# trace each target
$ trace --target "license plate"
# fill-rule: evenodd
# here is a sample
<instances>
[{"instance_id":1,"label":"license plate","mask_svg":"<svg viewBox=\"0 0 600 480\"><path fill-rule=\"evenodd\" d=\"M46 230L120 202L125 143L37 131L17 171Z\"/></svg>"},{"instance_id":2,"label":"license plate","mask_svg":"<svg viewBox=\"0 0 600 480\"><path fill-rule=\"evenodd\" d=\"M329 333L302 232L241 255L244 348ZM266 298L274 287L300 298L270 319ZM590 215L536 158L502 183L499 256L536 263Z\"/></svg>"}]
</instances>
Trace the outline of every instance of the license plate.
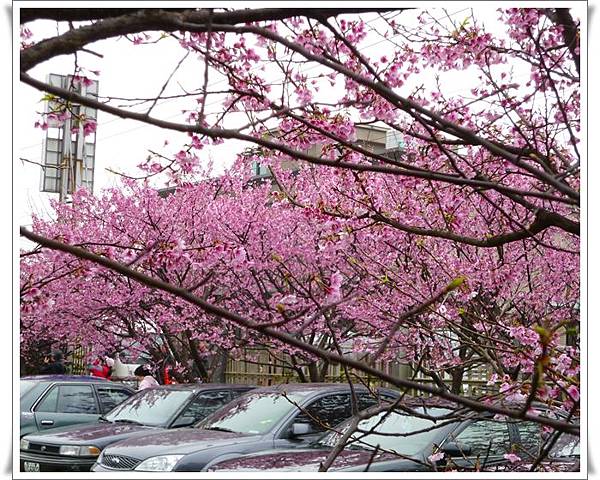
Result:
<instances>
[{"instance_id":1,"label":"license plate","mask_svg":"<svg viewBox=\"0 0 600 480\"><path fill-rule=\"evenodd\" d=\"M24 464L24 471L27 472L40 472L40 464L35 462L29 462L25 461Z\"/></svg>"}]
</instances>

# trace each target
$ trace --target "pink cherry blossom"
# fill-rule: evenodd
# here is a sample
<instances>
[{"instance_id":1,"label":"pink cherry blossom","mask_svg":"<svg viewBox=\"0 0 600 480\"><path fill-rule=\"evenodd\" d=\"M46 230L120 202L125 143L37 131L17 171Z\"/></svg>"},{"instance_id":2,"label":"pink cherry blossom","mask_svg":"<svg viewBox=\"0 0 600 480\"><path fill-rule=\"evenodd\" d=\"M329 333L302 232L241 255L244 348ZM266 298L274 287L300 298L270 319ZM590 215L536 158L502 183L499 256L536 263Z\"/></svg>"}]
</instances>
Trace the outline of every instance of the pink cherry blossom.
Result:
<instances>
[{"instance_id":1,"label":"pink cherry blossom","mask_svg":"<svg viewBox=\"0 0 600 480\"><path fill-rule=\"evenodd\" d=\"M509 454L504 454L503 457L511 463L515 463L521 461L521 458L517 455L513 453L507 453Z\"/></svg>"},{"instance_id":2,"label":"pink cherry blossom","mask_svg":"<svg viewBox=\"0 0 600 480\"><path fill-rule=\"evenodd\" d=\"M430 463L434 463L443 459L445 455L445 453L441 451L439 452L438 452L428 456L427 458Z\"/></svg>"}]
</instances>

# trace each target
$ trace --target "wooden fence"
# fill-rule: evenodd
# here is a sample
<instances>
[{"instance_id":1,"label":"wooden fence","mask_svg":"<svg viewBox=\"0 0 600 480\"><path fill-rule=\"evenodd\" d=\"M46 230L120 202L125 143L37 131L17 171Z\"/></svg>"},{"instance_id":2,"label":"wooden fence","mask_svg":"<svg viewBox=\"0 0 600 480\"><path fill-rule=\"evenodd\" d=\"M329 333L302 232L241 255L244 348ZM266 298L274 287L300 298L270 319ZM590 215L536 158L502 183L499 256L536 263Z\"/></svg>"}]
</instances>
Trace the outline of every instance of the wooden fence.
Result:
<instances>
[{"instance_id":1,"label":"wooden fence","mask_svg":"<svg viewBox=\"0 0 600 480\"><path fill-rule=\"evenodd\" d=\"M228 383L248 384L262 386L290 383L298 383L300 379L296 372L290 367L291 359L286 355L275 357L265 350L248 349L243 353L244 360L237 360L229 359L225 375ZM466 372L462 385L463 389L462 394L471 397L476 397L493 392L494 388L487 385L488 373L486 369L480 368ZM67 357L67 372L76 375L87 374L87 369L85 358L87 351L84 347L66 347L62 350L69 353ZM379 370L398 378L413 378L412 368L408 365L395 362L385 363L380 362L377 366ZM395 388L377 378L366 375L361 372L350 370L351 376L356 383L362 382L368 386ZM346 382L346 377L342 367L337 364L328 366L325 382ZM433 385L433 381L429 378L418 374L413 380L426 384ZM410 390L408 394L414 396L430 396L418 391ZM450 378L445 376L444 381L450 383Z\"/></svg>"},{"instance_id":2,"label":"wooden fence","mask_svg":"<svg viewBox=\"0 0 600 480\"><path fill-rule=\"evenodd\" d=\"M66 363L66 367L67 373L75 375L82 375L87 373L87 369L85 359L85 357L88 352L86 348L81 346L76 347L66 347L62 350L67 352Z\"/></svg>"},{"instance_id":3,"label":"wooden fence","mask_svg":"<svg viewBox=\"0 0 600 480\"><path fill-rule=\"evenodd\" d=\"M226 371L226 382L231 383L250 384L264 386L285 383L298 383L300 379L296 372L288 365L289 357L285 356L278 358L271 355L265 350L247 350L244 355L245 360L229 360ZM462 384L463 389L462 394L467 396L476 397L493 392L494 388L487 385L488 373L487 369L480 368L466 372ZM377 364L378 369L397 378L412 379L413 373L411 365L395 363L381 363ZM366 375L361 372L350 371L352 378L357 382L362 382L370 386L393 387L377 378ZM325 382L345 382L346 378L342 366L335 364L328 367L325 377ZM429 378L418 374L413 380L423 383L433 385L433 381ZM415 396L430 396L419 391L410 390L407 394ZM450 383L450 377L444 377L444 382Z\"/></svg>"}]
</instances>

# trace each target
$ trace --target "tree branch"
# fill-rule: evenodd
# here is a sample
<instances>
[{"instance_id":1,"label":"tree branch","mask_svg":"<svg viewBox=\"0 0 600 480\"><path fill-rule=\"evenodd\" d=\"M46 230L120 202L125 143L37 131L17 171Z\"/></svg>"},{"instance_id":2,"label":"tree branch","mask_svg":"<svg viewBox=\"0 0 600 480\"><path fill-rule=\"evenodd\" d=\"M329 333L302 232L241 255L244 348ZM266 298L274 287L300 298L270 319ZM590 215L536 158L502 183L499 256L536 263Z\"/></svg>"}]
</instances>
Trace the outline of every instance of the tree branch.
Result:
<instances>
[{"instance_id":1,"label":"tree branch","mask_svg":"<svg viewBox=\"0 0 600 480\"><path fill-rule=\"evenodd\" d=\"M539 233L552 226L557 227L569 233L580 236L580 224L565 218L557 214L543 210L539 210L534 221L529 228L491 237L484 240L468 237L450 232L439 230L416 227L402 223L386 217L380 213L376 213L370 216L372 220L387 224L404 232L431 237L442 238L478 247L489 248L497 247L512 242L533 237Z\"/></svg>"},{"instance_id":2,"label":"tree branch","mask_svg":"<svg viewBox=\"0 0 600 480\"><path fill-rule=\"evenodd\" d=\"M67 9L46 9L41 16L36 17L35 11L25 13L25 20L21 16L21 24L37 18L50 18L63 21L62 14L65 20L74 20L70 16L88 20L101 20L95 23L71 30L59 36L43 40L21 52L21 70L26 71L43 62L56 56L73 54L86 44L116 36L149 31L177 31L181 22L192 22L198 29L206 31L210 15L209 9L113 9L106 17L101 13L102 9L92 9L97 15L86 15L82 12L71 12ZM265 9L248 9L218 12L214 14L213 22L228 25L266 21L273 21L298 16L320 18L346 14L374 12L384 12L397 9L389 8L337 8L333 9L267 8ZM120 11L127 12L122 15L115 17Z\"/></svg>"}]
</instances>

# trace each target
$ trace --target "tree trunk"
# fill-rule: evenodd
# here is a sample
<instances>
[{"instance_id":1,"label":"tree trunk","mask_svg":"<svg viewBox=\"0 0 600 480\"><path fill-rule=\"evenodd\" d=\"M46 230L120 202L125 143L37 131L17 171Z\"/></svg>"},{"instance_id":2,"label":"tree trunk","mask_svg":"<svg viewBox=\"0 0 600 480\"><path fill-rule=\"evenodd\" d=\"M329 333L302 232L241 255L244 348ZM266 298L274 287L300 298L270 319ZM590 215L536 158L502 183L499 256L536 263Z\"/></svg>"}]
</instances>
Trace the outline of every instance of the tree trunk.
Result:
<instances>
[{"instance_id":1,"label":"tree trunk","mask_svg":"<svg viewBox=\"0 0 600 480\"><path fill-rule=\"evenodd\" d=\"M324 360L321 367L320 377L320 381L323 382L326 380L326 376L328 371L329 363L328 361Z\"/></svg>"},{"instance_id":2,"label":"tree trunk","mask_svg":"<svg viewBox=\"0 0 600 480\"><path fill-rule=\"evenodd\" d=\"M308 368L309 372L310 382L324 382L329 363L325 362L319 366L319 362L312 361L308 364Z\"/></svg>"},{"instance_id":3,"label":"tree trunk","mask_svg":"<svg viewBox=\"0 0 600 480\"><path fill-rule=\"evenodd\" d=\"M319 377L320 371L316 362L312 361L308 364L308 367L310 382L320 382Z\"/></svg>"},{"instance_id":4,"label":"tree trunk","mask_svg":"<svg viewBox=\"0 0 600 480\"><path fill-rule=\"evenodd\" d=\"M217 352L214 354L210 369L210 374L209 376L211 381L217 383L226 383L226 371L228 360L228 354L226 350L219 348Z\"/></svg>"},{"instance_id":5,"label":"tree trunk","mask_svg":"<svg viewBox=\"0 0 600 480\"><path fill-rule=\"evenodd\" d=\"M208 373L202 359L199 354L198 351L189 331L190 330L186 330L185 333L188 344L190 350L190 354L195 366L200 374L201 379L205 382L208 381L209 377Z\"/></svg>"},{"instance_id":6,"label":"tree trunk","mask_svg":"<svg viewBox=\"0 0 600 480\"><path fill-rule=\"evenodd\" d=\"M293 369L297 374L300 381L300 383L307 383L307 380L305 375L302 369L302 366L298 365L297 357L293 354L289 357L291 358L291 365Z\"/></svg>"},{"instance_id":7,"label":"tree trunk","mask_svg":"<svg viewBox=\"0 0 600 480\"><path fill-rule=\"evenodd\" d=\"M462 387L464 372L464 368L455 368L450 371L452 379L451 382L451 392L458 395L462 394Z\"/></svg>"}]
</instances>

